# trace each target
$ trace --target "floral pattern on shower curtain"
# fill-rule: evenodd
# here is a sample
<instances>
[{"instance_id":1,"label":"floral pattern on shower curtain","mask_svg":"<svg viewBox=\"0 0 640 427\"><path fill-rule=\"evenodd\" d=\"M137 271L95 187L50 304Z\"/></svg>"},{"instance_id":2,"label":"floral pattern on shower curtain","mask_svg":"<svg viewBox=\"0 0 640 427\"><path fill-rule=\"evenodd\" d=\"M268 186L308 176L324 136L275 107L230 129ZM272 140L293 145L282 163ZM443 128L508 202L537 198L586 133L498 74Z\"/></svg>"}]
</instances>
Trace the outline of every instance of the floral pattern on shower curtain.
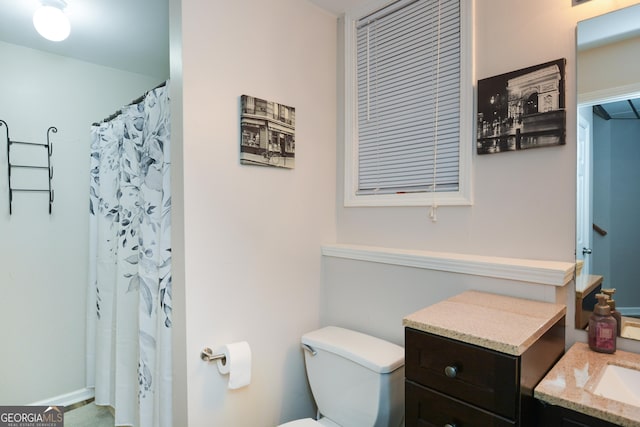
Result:
<instances>
[{"instance_id":1,"label":"floral pattern on shower curtain","mask_svg":"<svg viewBox=\"0 0 640 427\"><path fill-rule=\"evenodd\" d=\"M123 108L119 117L91 128L90 215L90 270L88 298L87 376L90 387L95 387L95 404L112 406L115 410L115 425L148 427L171 426L171 263L170 126L169 89L168 84L149 92L140 103Z\"/></svg>"}]
</instances>

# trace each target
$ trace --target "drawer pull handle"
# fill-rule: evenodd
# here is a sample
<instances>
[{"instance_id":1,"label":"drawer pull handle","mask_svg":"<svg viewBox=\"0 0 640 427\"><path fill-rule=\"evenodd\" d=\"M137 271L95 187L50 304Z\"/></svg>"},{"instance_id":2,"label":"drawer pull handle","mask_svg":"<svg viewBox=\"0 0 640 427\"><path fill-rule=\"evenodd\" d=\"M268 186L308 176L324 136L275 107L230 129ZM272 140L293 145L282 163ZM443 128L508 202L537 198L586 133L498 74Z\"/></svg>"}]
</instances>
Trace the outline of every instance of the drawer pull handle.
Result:
<instances>
[{"instance_id":1,"label":"drawer pull handle","mask_svg":"<svg viewBox=\"0 0 640 427\"><path fill-rule=\"evenodd\" d=\"M456 378L458 371L458 367L454 365L448 365L450 366L446 366L444 370L445 374L448 378ZM452 427L455 427L455 425L452 425Z\"/></svg>"}]
</instances>

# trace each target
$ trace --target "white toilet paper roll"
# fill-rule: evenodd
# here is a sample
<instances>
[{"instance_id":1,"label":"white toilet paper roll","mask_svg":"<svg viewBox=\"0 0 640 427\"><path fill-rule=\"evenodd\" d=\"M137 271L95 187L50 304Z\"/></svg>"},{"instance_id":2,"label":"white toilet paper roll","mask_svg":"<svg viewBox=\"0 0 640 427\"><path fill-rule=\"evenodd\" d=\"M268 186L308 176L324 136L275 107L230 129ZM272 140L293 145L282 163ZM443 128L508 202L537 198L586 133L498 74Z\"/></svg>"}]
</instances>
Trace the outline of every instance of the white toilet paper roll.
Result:
<instances>
[{"instance_id":1,"label":"white toilet paper roll","mask_svg":"<svg viewBox=\"0 0 640 427\"><path fill-rule=\"evenodd\" d=\"M225 345L215 353L225 355L224 361L218 358L217 363L219 372L224 375L229 375L228 389L237 389L249 385L251 378L251 350L247 341L245 341Z\"/></svg>"}]
</instances>

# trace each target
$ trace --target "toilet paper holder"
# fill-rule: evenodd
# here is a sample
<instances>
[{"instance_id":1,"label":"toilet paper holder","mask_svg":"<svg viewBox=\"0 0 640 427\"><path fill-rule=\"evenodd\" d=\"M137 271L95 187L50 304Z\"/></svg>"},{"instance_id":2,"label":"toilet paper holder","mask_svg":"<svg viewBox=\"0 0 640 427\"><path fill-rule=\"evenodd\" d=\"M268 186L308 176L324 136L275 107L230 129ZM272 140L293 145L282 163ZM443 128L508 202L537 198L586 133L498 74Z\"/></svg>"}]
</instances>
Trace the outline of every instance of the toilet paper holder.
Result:
<instances>
[{"instance_id":1,"label":"toilet paper holder","mask_svg":"<svg viewBox=\"0 0 640 427\"><path fill-rule=\"evenodd\" d=\"M210 362L216 361L221 359L223 364L227 363L226 362L226 357L223 353L218 354L214 354L214 353L211 348L205 347L201 352L200 356L203 361Z\"/></svg>"}]
</instances>

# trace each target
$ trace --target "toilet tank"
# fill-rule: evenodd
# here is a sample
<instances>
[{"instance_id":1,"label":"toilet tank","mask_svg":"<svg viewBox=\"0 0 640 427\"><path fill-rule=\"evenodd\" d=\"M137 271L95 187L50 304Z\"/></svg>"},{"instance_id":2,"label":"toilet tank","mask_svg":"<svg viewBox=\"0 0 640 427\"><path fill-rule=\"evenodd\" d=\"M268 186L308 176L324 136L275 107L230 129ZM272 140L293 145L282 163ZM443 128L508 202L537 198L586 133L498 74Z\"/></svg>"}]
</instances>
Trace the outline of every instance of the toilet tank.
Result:
<instances>
[{"instance_id":1,"label":"toilet tank","mask_svg":"<svg viewBox=\"0 0 640 427\"><path fill-rule=\"evenodd\" d=\"M404 414L404 348L384 340L351 330L333 326L329 326L303 335L302 344L312 350L304 352L308 380L320 414L340 426L347 427L400 427Z\"/></svg>"}]
</instances>

